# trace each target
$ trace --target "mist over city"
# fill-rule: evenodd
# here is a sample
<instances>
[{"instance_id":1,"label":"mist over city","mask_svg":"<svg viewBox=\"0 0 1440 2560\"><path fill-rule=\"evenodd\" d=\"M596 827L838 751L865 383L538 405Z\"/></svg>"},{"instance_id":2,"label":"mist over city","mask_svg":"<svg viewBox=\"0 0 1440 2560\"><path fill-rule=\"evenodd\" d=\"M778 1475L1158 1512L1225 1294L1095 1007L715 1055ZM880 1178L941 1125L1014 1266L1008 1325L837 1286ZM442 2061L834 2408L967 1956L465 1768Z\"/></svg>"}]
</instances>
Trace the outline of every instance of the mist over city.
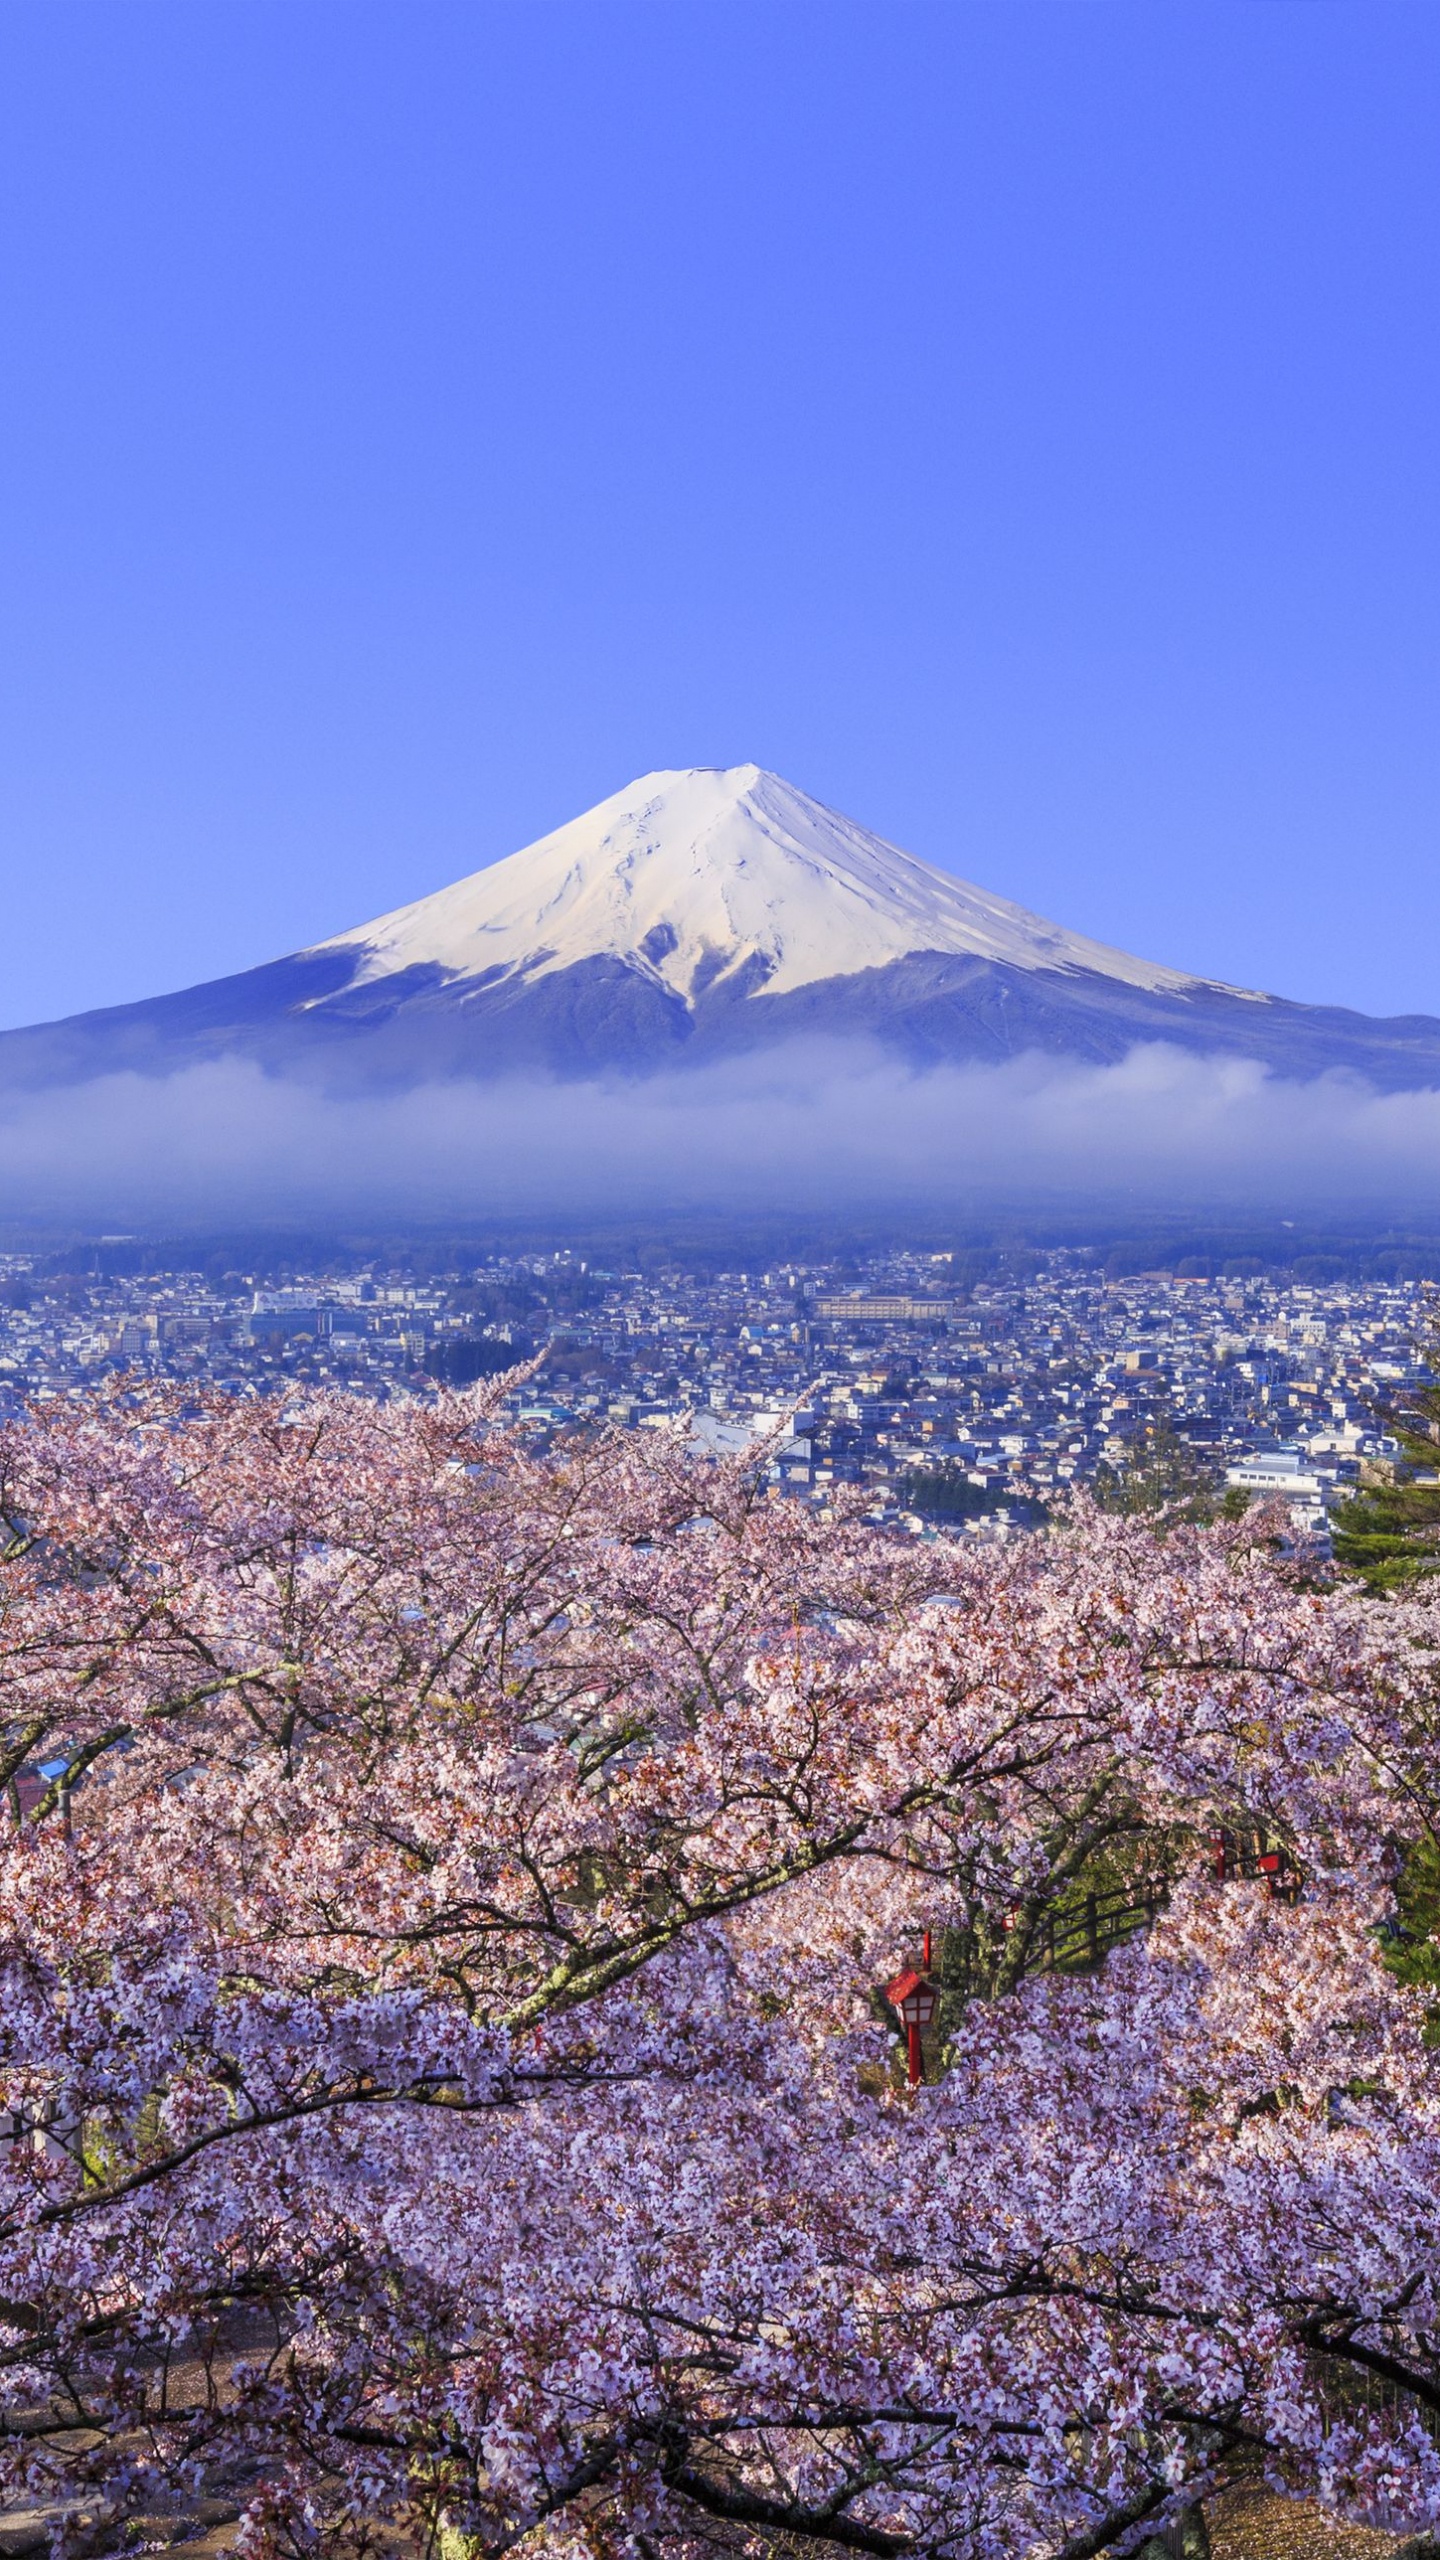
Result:
<instances>
[{"instance_id":1,"label":"mist over city","mask_svg":"<svg viewBox=\"0 0 1440 2560\"><path fill-rule=\"evenodd\" d=\"M632 1081L457 1080L387 1095L334 1094L228 1059L160 1079L111 1075L82 1087L9 1099L0 1111L0 1178L11 1213L89 1223L255 1221L454 1220L526 1210L562 1218L614 1205L654 1216L702 1208L812 1212L1086 1204L1107 1215L1127 1203L1212 1211L1262 1206L1440 1217L1440 1093L1381 1094L1344 1071L1294 1084L1245 1059L1197 1058L1161 1045L1138 1046L1113 1066L1026 1055L1005 1066L913 1069L867 1044L796 1043L740 1061Z\"/></svg>"}]
</instances>

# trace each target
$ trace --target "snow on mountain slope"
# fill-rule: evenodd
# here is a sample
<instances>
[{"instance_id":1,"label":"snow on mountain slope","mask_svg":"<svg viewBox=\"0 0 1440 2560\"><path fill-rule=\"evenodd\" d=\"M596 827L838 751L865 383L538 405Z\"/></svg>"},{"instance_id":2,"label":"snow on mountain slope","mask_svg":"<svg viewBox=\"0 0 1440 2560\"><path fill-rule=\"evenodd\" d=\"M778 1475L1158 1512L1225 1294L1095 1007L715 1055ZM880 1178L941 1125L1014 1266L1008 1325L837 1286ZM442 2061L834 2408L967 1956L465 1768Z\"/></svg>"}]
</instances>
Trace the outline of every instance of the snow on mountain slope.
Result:
<instances>
[{"instance_id":1,"label":"snow on mountain slope","mask_svg":"<svg viewBox=\"0 0 1440 2560\"><path fill-rule=\"evenodd\" d=\"M419 967L469 982L539 978L600 954L611 955L689 1001L748 963L749 985L772 995L885 965L917 952L972 955L1031 971L1096 973L1140 990L1182 996L1216 984L1148 963L1061 928L924 863L828 809L780 778L753 766L651 773L537 842L456 884L315 947L362 955L351 988Z\"/></svg>"},{"instance_id":2,"label":"snow on mountain slope","mask_svg":"<svg viewBox=\"0 0 1440 2560\"><path fill-rule=\"evenodd\" d=\"M1342 1071L1388 1093L1440 1091L1440 1020L1417 1016L1389 1021L1262 996L1142 961L1060 928L904 853L755 766L652 774L510 859L331 941L232 976L127 1005L0 1033L0 1106L7 1096L120 1075L158 1078L226 1059L248 1062L269 1077L354 1095L500 1079L613 1083L706 1068L775 1048L792 1057L889 1055L913 1074L1039 1057L1110 1066L1145 1044L1240 1061L1295 1082Z\"/></svg>"}]
</instances>

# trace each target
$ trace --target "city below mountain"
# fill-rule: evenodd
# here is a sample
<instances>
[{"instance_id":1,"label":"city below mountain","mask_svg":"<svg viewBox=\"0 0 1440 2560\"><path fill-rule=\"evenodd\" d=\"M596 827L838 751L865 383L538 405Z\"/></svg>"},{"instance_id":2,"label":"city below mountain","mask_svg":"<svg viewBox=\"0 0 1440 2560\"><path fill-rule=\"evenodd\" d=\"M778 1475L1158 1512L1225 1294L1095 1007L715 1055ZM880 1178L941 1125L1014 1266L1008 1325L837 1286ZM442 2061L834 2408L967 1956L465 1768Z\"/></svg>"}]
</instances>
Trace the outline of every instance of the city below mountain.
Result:
<instances>
[{"instance_id":1,"label":"city below mountain","mask_svg":"<svg viewBox=\"0 0 1440 2560\"><path fill-rule=\"evenodd\" d=\"M1344 1069L1388 1090L1440 1086L1440 1020L1420 1015L1383 1019L1291 1002L1144 962L1058 927L904 853L756 766L652 773L528 848L441 891L288 958L176 994L0 1034L0 1092L68 1083L129 1071L155 1077L226 1055L333 1089L389 1089L453 1078L641 1076L796 1040L877 1044L917 1067L1005 1060L1028 1050L1109 1063L1141 1041L1251 1058L1290 1078Z\"/></svg>"}]
</instances>

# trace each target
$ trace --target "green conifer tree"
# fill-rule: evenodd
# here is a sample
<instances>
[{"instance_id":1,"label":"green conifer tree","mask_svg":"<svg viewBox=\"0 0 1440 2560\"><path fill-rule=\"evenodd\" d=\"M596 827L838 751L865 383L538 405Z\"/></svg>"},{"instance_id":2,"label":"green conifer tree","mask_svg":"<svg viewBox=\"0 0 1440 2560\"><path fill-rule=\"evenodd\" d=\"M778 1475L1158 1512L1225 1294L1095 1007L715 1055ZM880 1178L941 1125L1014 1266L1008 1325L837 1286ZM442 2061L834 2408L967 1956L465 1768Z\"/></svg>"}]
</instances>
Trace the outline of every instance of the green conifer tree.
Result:
<instances>
[{"instance_id":1,"label":"green conifer tree","mask_svg":"<svg viewBox=\"0 0 1440 2560\"><path fill-rule=\"evenodd\" d=\"M1378 1591L1400 1587L1440 1567L1440 1293L1432 1289L1423 1339L1424 1372L1384 1410L1382 1418L1400 1446L1393 1481L1366 1485L1335 1513L1333 1545L1336 1561Z\"/></svg>"}]
</instances>

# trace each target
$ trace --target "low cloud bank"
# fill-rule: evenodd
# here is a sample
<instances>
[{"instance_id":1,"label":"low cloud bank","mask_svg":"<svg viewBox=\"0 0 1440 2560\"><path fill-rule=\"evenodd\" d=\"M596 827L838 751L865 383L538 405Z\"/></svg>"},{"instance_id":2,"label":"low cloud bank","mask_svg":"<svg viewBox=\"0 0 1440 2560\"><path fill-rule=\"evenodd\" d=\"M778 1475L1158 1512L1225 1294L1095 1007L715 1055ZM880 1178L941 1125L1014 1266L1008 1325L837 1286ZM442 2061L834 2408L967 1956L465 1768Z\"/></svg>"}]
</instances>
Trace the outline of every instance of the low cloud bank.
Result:
<instances>
[{"instance_id":1,"label":"low cloud bank","mask_svg":"<svg viewBox=\"0 0 1440 2560\"><path fill-rule=\"evenodd\" d=\"M1240 1203L1266 1207L1440 1208L1440 1091L1385 1095L1344 1074L1291 1084L1251 1064L1148 1045L1103 1068L1031 1055L1003 1065L912 1073L878 1052L800 1047L639 1083L443 1083L389 1096L335 1096L226 1060L158 1081L130 1075L0 1101L0 1215L77 1215L119 1225L145 1219L479 1218L516 1211L938 1204L1017 1200Z\"/></svg>"}]
</instances>

